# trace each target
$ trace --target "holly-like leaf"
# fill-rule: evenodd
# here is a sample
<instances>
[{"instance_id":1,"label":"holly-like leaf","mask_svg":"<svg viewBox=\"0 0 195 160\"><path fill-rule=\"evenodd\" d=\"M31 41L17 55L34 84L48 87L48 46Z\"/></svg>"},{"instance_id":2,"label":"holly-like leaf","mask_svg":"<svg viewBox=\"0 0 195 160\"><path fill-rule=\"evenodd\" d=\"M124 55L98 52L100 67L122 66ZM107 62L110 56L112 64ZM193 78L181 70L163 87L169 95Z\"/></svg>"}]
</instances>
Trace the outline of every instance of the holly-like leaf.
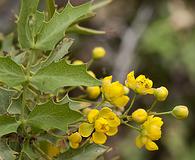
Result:
<instances>
[{"instance_id":1,"label":"holly-like leaf","mask_svg":"<svg viewBox=\"0 0 195 160\"><path fill-rule=\"evenodd\" d=\"M21 6L19 15L18 24L17 22L18 36L19 42L22 48L32 48L32 47L34 44L34 38L32 34L31 26L29 26L33 24L30 22L30 18L36 13L37 5L38 7L39 0L21 0ZM34 19L33 21L35 21Z\"/></svg>"},{"instance_id":2,"label":"holly-like leaf","mask_svg":"<svg viewBox=\"0 0 195 160\"><path fill-rule=\"evenodd\" d=\"M0 141L0 160L13 160L16 158L15 154L17 153L12 150L10 148L6 143L1 140Z\"/></svg>"},{"instance_id":3,"label":"holly-like leaf","mask_svg":"<svg viewBox=\"0 0 195 160\"><path fill-rule=\"evenodd\" d=\"M62 104L70 103L69 104L70 109L78 111L88 107L92 104L91 103L86 101L76 101L69 98L68 94L64 97L62 97L64 98L60 100L57 104L63 105Z\"/></svg>"},{"instance_id":4,"label":"holly-like leaf","mask_svg":"<svg viewBox=\"0 0 195 160\"><path fill-rule=\"evenodd\" d=\"M27 123L32 125L36 127L47 131L51 129L58 129L63 131L67 131L68 127L68 124L74 123L82 118L82 116L80 113L69 109L68 105L57 105L51 102L48 102L48 103L35 107L33 111L29 114L29 116L27 120Z\"/></svg>"},{"instance_id":5,"label":"holly-like leaf","mask_svg":"<svg viewBox=\"0 0 195 160\"><path fill-rule=\"evenodd\" d=\"M2 137L4 135L15 132L16 134L17 130L17 129L20 124L20 123L15 120L15 117L5 116L7 115L1 115L0 118L0 137Z\"/></svg>"},{"instance_id":6,"label":"holly-like leaf","mask_svg":"<svg viewBox=\"0 0 195 160\"><path fill-rule=\"evenodd\" d=\"M34 152L32 148L28 142L25 142L23 146L22 152L26 154L25 155L31 160L34 160L39 158L37 154Z\"/></svg>"},{"instance_id":7,"label":"holly-like leaf","mask_svg":"<svg viewBox=\"0 0 195 160\"><path fill-rule=\"evenodd\" d=\"M62 58L67 54L68 54L69 50L69 49L71 46L73 42L73 40L69 38L64 38L56 47L50 54L45 61L42 62L37 65L36 64L33 68L32 67L33 71L38 71L39 69L47 66L53 62L57 62L58 61Z\"/></svg>"},{"instance_id":8,"label":"holly-like leaf","mask_svg":"<svg viewBox=\"0 0 195 160\"><path fill-rule=\"evenodd\" d=\"M40 33L37 37L37 40L35 44L34 48L39 49L46 51L48 50L52 50L55 46L64 36L66 29L78 19L84 15L85 15L90 12L90 10L91 2L74 7L68 2L66 7L59 13L56 11L53 16L48 22L44 22L43 28L41 29Z\"/></svg>"},{"instance_id":9,"label":"holly-like leaf","mask_svg":"<svg viewBox=\"0 0 195 160\"><path fill-rule=\"evenodd\" d=\"M9 58L7 57L0 57L0 81L6 84L10 87L13 87L18 85L26 81L25 76L21 67Z\"/></svg>"},{"instance_id":10,"label":"holly-like leaf","mask_svg":"<svg viewBox=\"0 0 195 160\"><path fill-rule=\"evenodd\" d=\"M101 145L92 144L88 144L84 146L83 147L76 150L70 149L68 151L63 154L61 154L57 160L65 160L63 159L70 160L95 160L100 156L104 154L108 149L108 147Z\"/></svg>"},{"instance_id":11,"label":"holly-like leaf","mask_svg":"<svg viewBox=\"0 0 195 160\"><path fill-rule=\"evenodd\" d=\"M56 63L53 63L41 69L32 77L31 82L42 91L47 92L52 91L50 92L54 91L59 88L65 86L97 86L101 84L102 83L98 80L89 75L86 71L86 65L73 65L69 64L64 60L62 60Z\"/></svg>"},{"instance_id":12,"label":"holly-like leaf","mask_svg":"<svg viewBox=\"0 0 195 160\"><path fill-rule=\"evenodd\" d=\"M7 109L7 112L10 114L21 114L22 102L22 96L19 97L15 99L15 98L11 100L11 103Z\"/></svg>"},{"instance_id":13,"label":"holly-like leaf","mask_svg":"<svg viewBox=\"0 0 195 160\"><path fill-rule=\"evenodd\" d=\"M7 112L7 109L9 106L10 105L12 96L13 96L17 93L13 90L11 90L5 89L0 87L0 114L3 114Z\"/></svg>"}]
</instances>

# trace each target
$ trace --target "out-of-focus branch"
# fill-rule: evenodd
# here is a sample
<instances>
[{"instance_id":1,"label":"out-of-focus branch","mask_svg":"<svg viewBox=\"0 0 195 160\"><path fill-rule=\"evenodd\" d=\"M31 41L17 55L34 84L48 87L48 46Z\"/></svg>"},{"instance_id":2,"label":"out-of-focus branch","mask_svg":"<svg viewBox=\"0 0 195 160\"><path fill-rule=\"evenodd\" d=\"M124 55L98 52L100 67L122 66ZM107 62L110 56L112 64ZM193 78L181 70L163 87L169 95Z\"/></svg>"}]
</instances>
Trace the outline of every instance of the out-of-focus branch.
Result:
<instances>
[{"instance_id":1,"label":"out-of-focus branch","mask_svg":"<svg viewBox=\"0 0 195 160\"><path fill-rule=\"evenodd\" d=\"M115 63L114 67L113 72L114 77L122 82L124 81L126 77L124 77L129 70L135 69L136 62L135 57L136 57L135 52L137 46L140 38L147 27L149 23L153 13L153 9L152 7L147 5L144 5L139 8L136 16L131 26L128 27L124 32L121 38L122 40L121 44L120 45L118 53L115 58Z\"/></svg>"}]
</instances>

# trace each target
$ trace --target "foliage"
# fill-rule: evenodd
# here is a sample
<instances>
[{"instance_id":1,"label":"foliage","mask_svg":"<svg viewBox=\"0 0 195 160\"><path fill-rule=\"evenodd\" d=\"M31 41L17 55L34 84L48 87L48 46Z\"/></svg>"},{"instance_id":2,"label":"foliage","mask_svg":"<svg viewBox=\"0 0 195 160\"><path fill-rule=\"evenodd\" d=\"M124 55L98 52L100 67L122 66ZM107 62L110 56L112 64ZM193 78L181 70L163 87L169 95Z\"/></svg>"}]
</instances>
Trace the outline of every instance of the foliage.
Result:
<instances>
[{"instance_id":1,"label":"foliage","mask_svg":"<svg viewBox=\"0 0 195 160\"><path fill-rule=\"evenodd\" d=\"M103 145L109 137L117 134L119 125L123 124L132 129L138 130L138 135L136 139L136 146L141 149L144 145L147 150L151 151L158 150L158 146L154 141L161 139L161 128L163 121L160 115L172 114L181 119L187 118L188 114L188 108L184 106L177 106L178 112L169 111L158 113L153 111L157 102L164 101L168 95L168 91L165 87L153 88L153 81L143 75L135 77L133 72L129 73L124 85L117 81L112 82L112 76L105 77L102 81L98 80L93 72L89 70L94 60L102 59L107 52L101 47L96 47L93 51L92 60L86 64L72 62L68 55L71 46L74 40L67 36L72 33L93 34L103 34L104 32L91 29L79 26L79 22L90 18L93 14L94 10L108 4L110 0L95 3L89 2L75 7L69 2L59 11L55 5L55 1L51 0L46 0L46 11L38 11L39 0L21 0L20 11L17 23L18 40L17 44L13 44L13 34L7 35L1 45L0 60L0 137L0 159L15 159L24 160L44 159L49 160L53 159L60 160L62 159L75 160L81 159L94 160L103 155L110 148ZM136 99L136 95L153 95L154 101L147 110L143 109L130 113ZM69 97L69 92L79 89L82 91L82 95L74 97ZM130 99L129 90L134 91L134 96ZM129 101L129 107L125 108Z\"/></svg>"}]
</instances>

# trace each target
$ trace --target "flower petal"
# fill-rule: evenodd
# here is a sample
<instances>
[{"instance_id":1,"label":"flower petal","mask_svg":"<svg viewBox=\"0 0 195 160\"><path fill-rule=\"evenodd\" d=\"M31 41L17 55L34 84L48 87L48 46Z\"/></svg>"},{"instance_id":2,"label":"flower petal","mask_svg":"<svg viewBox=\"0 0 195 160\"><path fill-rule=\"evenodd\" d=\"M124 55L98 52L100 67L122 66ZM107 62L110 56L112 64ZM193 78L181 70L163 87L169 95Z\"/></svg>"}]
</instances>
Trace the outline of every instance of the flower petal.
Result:
<instances>
[{"instance_id":1,"label":"flower petal","mask_svg":"<svg viewBox=\"0 0 195 160\"><path fill-rule=\"evenodd\" d=\"M97 118L99 114L99 111L96 109L92 109L89 113L87 117L89 122L91 123L95 122L95 121Z\"/></svg>"},{"instance_id":2,"label":"flower petal","mask_svg":"<svg viewBox=\"0 0 195 160\"><path fill-rule=\"evenodd\" d=\"M116 127L111 127L108 129L110 130L105 133L109 136L113 136L118 132L118 128Z\"/></svg>"},{"instance_id":3,"label":"flower petal","mask_svg":"<svg viewBox=\"0 0 195 160\"><path fill-rule=\"evenodd\" d=\"M92 139L94 143L99 144L104 144L106 142L107 138L107 136L103 133L98 132L94 132L92 135Z\"/></svg>"},{"instance_id":4,"label":"flower petal","mask_svg":"<svg viewBox=\"0 0 195 160\"><path fill-rule=\"evenodd\" d=\"M94 129L94 128L93 124L87 123L86 122L82 123L79 127L79 133L84 137L89 137L93 131Z\"/></svg>"},{"instance_id":5,"label":"flower petal","mask_svg":"<svg viewBox=\"0 0 195 160\"><path fill-rule=\"evenodd\" d=\"M138 135L140 136L137 136L135 141L136 145L138 148L142 148L144 145L144 143L142 139L142 136Z\"/></svg>"},{"instance_id":6,"label":"flower petal","mask_svg":"<svg viewBox=\"0 0 195 160\"><path fill-rule=\"evenodd\" d=\"M150 151L153 151L158 150L158 145L157 147L156 143L151 140L150 141L149 139L145 145L146 149Z\"/></svg>"}]
</instances>

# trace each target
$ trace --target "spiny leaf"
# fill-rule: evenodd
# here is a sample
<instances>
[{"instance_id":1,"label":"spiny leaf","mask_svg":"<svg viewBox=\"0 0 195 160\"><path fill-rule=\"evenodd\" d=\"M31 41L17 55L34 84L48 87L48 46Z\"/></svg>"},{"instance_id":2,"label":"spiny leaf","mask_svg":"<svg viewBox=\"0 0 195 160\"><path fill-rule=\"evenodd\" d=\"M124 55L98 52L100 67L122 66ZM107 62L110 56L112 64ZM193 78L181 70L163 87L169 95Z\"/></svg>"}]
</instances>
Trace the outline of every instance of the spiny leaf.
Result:
<instances>
[{"instance_id":1,"label":"spiny leaf","mask_svg":"<svg viewBox=\"0 0 195 160\"><path fill-rule=\"evenodd\" d=\"M26 79L22 69L21 66L20 66L13 61L8 57L0 57L0 81L6 84L10 87L13 87L18 85L26 81Z\"/></svg>"},{"instance_id":2,"label":"spiny leaf","mask_svg":"<svg viewBox=\"0 0 195 160\"><path fill-rule=\"evenodd\" d=\"M56 63L53 63L44 68L41 69L32 77L31 82L42 91L47 92L52 92L61 87L66 86L96 86L101 84L99 80L96 79L89 75L86 71L86 65L72 65L68 64L65 60L62 60Z\"/></svg>"},{"instance_id":3,"label":"spiny leaf","mask_svg":"<svg viewBox=\"0 0 195 160\"><path fill-rule=\"evenodd\" d=\"M73 40L69 38L64 38L56 47L53 51L52 50L49 56L48 56L46 60L42 62L37 65L36 65L32 68L35 72L39 70L39 69L47 66L53 62L57 62L58 61L62 58L67 54L68 54L69 49L71 46L73 42Z\"/></svg>"},{"instance_id":4,"label":"spiny leaf","mask_svg":"<svg viewBox=\"0 0 195 160\"><path fill-rule=\"evenodd\" d=\"M5 89L0 87L0 114L5 114L7 111L7 109L11 103L11 100L12 96L13 96L17 93L13 90L11 90Z\"/></svg>"},{"instance_id":5,"label":"spiny leaf","mask_svg":"<svg viewBox=\"0 0 195 160\"><path fill-rule=\"evenodd\" d=\"M19 97L15 99L13 99L12 98L11 103L7 109L7 112L10 114L21 114L22 102L22 96Z\"/></svg>"},{"instance_id":6,"label":"spiny leaf","mask_svg":"<svg viewBox=\"0 0 195 160\"><path fill-rule=\"evenodd\" d=\"M32 148L28 142L25 142L23 146L22 152L26 154L26 155L30 160L34 160L39 158L37 154L34 152Z\"/></svg>"},{"instance_id":7,"label":"spiny leaf","mask_svg":"<svg viewBox=\"0 0 195 160\"><path fill-rule=\"evenodd\" d=\"M84 4L79 6L73 7L69 2L62 12L59 13L56 11L53 16L48 22L44 22L43 28L42 29L40 33L37 37L37 40L35 44L34 48L39 49L41 49L45 51L50 50L52 50L55 46L64 36L64 34L67 28L79 18L84 15L85 15L90 12L90 10L91 2Z\"/></svg>"},{"instance_id":8,"label":"spiny leaf","mask_svg":"<svg viewBox=\"0 0 195 160\"><path fill-rule=\"evenodd\" d=\"M17 130L17 129L20 124L21 123L18 123L15 119L15 117L5 116L7 115L1 115L0 118L0 137L2 137L4 135L15 132L16 134Z\"/></svg>"},{"instance_id":9,"label":"spiny leaf","mask_svg":"<svg viewBox=\"0 0 195 160\"><path fill-rule=\"evenodd\" d=\"M15 152L11 149L10 149L8 145L0 139L0 160L14 160L16 158L15 154L17 153Z\"/></svg>"},{"instance_id":10,"label":"spiny leaf","mask_svg":"<svg viewBox=\"0 0 195 160\"><path fill-rule=\"evenodd\" d=\"M73 110L79 111L80 110L88 107L92 104L91 103L83 101L76 101L69 98L68 93L66 96L57 103L58 104L62 105L63 104L69 103L69 107Z\"/></svg>"},{"instance_id":11,"label":"spiny leaf","mask_svg":"<svg viewBox=\"0 0 195 160\"><path fill-rule=\"evenodd\" d=\"M34 38L31 32L30 24L29 21L31 16L36 13L37 5L38 7L39 0L21 0L21 6L20 10L18 24L17 22L18 36L19 42L22 48L31 48L33 46L34 42Z\"/></svg>"},{"instance_id":12,"label":"spiny leaf","mask_svg":"<svg viewBox=\"0 0 195 160\"><path fill-rule=\"evenodd\" d=\"M82 117L80 113L69 109L68 105L57 105L51 102L48 102L48 103L35 107L35 108L29 115L28 120L27 118L27 123L32 125L36 127L47 131L51 129L58 129L63 131L67 131L68 127L68 124L73 123L81 119Z\"/></svg>"}]
</instances>

